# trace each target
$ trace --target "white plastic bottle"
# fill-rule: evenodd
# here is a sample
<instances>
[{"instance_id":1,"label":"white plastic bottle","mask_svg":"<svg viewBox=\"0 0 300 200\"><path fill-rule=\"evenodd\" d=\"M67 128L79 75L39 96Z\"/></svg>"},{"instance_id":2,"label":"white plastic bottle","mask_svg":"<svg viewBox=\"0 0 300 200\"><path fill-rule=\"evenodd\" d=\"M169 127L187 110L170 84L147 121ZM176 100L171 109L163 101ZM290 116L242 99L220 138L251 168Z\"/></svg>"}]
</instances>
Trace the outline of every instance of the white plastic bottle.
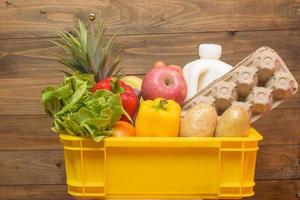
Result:
<instances>
[{"instance_id":1,"label":"white plastic bottle","mask_svg":"<svg viewBox=\"0 0 300 200\"><path fill-rule=\"evenodd\" d=\"M233 68L232 66L221 61L218 59L221 57L222 49L221 45L213 44L199 44L199 53L200 59L193 61L189 63L184 66L183 71L184 77L187 83L187 87L188 89L186 99L187 100L194 96L196 93L208 85L215 80L219 78L225 74Z\"/></svg>"}]
</instances>

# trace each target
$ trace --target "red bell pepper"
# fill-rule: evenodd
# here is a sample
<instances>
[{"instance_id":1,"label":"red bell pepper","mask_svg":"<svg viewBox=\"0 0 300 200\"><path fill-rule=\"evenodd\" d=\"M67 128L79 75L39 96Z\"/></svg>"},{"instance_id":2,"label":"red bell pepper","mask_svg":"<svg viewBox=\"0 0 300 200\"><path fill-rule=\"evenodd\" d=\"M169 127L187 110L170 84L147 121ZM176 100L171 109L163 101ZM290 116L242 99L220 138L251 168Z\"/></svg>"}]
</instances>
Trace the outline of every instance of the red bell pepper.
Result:
<instances>
[{"instance_id":1,"label":"red bell pepper","mask_svg":"<svg viewBox=\"0 0 300 200\"><path fill-rule=\"evenodd\" d=\"M129 116L133 119L137 109L138 105L138 98L133 88L122 81L111 77L108 77L108 78L101 80L98 82L96 84L92 89L92 93L98 90L103 89L111 91L114 93L120 93L121 98L123 107L125 111L129 114ZM131 121L124 115L122 115L121 120L124 121Z\"/></svg>"}]
</instances>

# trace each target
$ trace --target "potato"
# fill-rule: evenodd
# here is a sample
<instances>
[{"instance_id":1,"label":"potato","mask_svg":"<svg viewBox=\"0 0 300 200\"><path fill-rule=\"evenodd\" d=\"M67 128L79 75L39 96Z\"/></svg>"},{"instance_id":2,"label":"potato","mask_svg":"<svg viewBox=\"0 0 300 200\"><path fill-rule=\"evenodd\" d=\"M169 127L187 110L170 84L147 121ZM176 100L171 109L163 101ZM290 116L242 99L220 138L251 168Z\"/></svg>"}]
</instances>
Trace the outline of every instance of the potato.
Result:
<instances>
[{"instance_id":1,"label":"potato","mask_svg":"<svg viewBox=\"0 0 300 200\"><path fill-rule=\"evenodd\" d=\"M215 136L218 137L244 137L248 136L250 125L250 115L246 108L242 106L234 105L225 110L225 111L221 116L218 123Z\"/></svg>"},{"instance_id":2,"label":"potato","mask_svg":"<svg viewBox=\"0 0 300 200\"><path fill-rule=\"evenodd\" d=\"M209 104L205 103L199 103L193 107L189 110L188 111L184 118L181 119L180 136L189 137L198 137L196 136L203 137L211 137L215 134L214 133L217 123L217 113L214 107Z\"/></svg>"}]
</instances>

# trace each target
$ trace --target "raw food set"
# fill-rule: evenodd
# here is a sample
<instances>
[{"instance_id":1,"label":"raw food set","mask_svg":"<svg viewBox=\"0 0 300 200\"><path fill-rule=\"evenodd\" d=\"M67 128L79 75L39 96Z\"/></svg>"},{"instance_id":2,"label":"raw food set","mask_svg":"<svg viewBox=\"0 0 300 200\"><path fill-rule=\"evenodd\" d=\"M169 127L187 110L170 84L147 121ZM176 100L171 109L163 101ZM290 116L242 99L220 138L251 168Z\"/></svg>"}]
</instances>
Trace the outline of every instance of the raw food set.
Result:
<instances>
[{"instance_id":1,"label":"raw food set","mask_svg":"<svg viewBox=\"0 0 300 200\"><path fill-rule=\"evenodd\" d=\"M254 178L258 143L263 138L250 124L297 92L298 84L282 60L275 51L267 47L261 47L234 67L220 60L222 47L215 44L201 44L199 48L200 59L187 64L183 69L176 65L169 65L160 60L156 62L143 79L136 76L123 76L118 75L121 50L116 50L114 43L114 36L107 41L103 39L105 28L101 18L95 30L91 22L88 28L79 21L79 28L75 30L75 36L67 32L58 32L62 40L53 42L65 52L59 56L59 61L74 72L67 71L63 81L59 86L44 88L41 101L46 111L53 120L52 130L60 134L60 140L63 144L68 190L69 194L79 198L191 198L214 199L238 199L254 195Z\"/></svg>"}]
</instances>

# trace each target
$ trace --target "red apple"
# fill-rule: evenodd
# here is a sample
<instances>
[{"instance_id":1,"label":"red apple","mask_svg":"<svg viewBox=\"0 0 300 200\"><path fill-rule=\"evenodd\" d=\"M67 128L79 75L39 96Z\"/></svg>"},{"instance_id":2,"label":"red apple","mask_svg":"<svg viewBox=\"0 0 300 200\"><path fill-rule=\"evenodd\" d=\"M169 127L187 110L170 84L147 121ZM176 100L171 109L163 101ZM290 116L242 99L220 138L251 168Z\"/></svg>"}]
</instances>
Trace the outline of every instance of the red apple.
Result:
<instances>
[{"instance_id":1,"label":"red apple","mask_svg":"<svg viewBox=\"0 0 300 200\"><path fill-rule=\"evenodd\" d=\"M183 74L182 68L180 66L176 65L169 65L169 67L172 67L178 71L182 74Z\"/></svg>"},{"instance_id":2,"label":"red apple","mask_svg":"<svg viewBox=\"0 0 300 200\"><path fill-rule=\"evenodd\" d=\"M172 99L174 100L181 105L182 105L185 99L187 91L187 86L184 78L182 74L182 72L175 68L170 66L166 66L164 67L157 67L150 70L145 76L142 83L141 90L142 96L144 100L152 99L150 100L152 100L159 97L167 99Z\"/></svg>"}]
</instances>

